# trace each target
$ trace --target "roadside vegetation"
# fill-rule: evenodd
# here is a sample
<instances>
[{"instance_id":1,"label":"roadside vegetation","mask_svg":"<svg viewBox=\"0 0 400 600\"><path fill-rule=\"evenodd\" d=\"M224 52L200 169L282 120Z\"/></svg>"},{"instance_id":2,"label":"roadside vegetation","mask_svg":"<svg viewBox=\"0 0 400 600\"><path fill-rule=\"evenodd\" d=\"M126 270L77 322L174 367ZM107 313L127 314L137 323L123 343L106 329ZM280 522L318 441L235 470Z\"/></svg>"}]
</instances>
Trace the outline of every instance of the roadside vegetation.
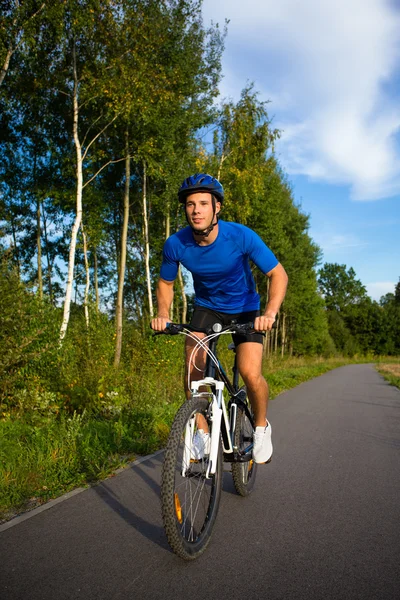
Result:
<instances>
[{"instance_id":1,"label":"roadside vegetation","mask_svg":"<svg viewBox=\"0 0 400 600\"><path fill-rule=\"evenodd\" d=\"M400 389L400 361L398 358L386 357L380 357L376 365L378 371L391 385L395 386Z\"/></svg>"},{"instance_id":2,"label":"roadside vegetation","mask_svg":"<svg viewBox=\"0 0 400 600\"><path fill-rule=\"evenodd\" d=\"M83 409L75 397L82 394L83 379L74 379L65 387L70 389L65 395L43 390L36 378L29 391L23 390L13 406L2 406L0 425L0 520L4 520L80 486L86 486L109 476L118 468L130 462L138 455L144 455L162 448L165 444L173 417L183 400L182 386L183 342L174 338L160 338L155 341L150 339L143 343L142 349L146 354L147 359L140 377L128 371L103 379L97 387L88 406ZM271 400L284 391L334 368L349 363L350 359L275 358L264 362L264 372L270 383ZM229 365L232 359L231 353L220 345L225 364ZM29 407L25 404L30 395Z\"/></svg>"}]
</instances>

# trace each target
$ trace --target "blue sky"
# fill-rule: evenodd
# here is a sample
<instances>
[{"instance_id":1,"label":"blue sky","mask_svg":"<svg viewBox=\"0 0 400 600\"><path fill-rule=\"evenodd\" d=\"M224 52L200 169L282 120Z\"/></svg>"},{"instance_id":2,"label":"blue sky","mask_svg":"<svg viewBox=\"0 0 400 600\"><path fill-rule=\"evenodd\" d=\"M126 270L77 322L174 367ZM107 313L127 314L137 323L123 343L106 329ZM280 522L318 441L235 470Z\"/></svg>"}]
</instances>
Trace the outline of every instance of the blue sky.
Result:
<instances>
[{"instance_id":1,"label":"blue sky","mask_svg":"<svg viewBox=\"0 0 400 600\"><path fill-rule=\"evenodd\" d=\"M293 186L295 200L310 217L310 235L323 250L323 262L335 262L352 266L372 298L379 299L381 295L392 291L400 276L400 8L398 2L383 0L338 0L334 3L313 0L203 0L204 23L224 23L225 18L230 19L223 61L223 80L220 87L222 98L239 99L241 91L249 81L253 82L262 100L270 100L269 113L275 126L283 131L276 150L281 163Z\"/></svg>"}]
</instances>

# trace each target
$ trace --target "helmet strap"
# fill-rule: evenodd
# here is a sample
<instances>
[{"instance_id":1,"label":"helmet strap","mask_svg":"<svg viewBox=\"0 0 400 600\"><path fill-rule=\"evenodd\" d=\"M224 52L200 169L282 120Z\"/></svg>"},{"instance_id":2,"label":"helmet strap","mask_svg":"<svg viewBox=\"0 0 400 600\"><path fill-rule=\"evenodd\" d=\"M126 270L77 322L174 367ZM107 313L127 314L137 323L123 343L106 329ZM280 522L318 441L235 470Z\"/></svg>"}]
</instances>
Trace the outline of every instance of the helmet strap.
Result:
<instances>
[{"instance_id":1,"label":"helmet strap","mask_svg":"<svg viewBox=\"0 0 400 600\"><path fill-rule=\"evenodd\" d=\"M211 224L209 227L204 230L200 231L195 230L193 227L191 227L192 231L195 235L203 237L207 237L218 223L218 215L217 218L216 222Z\"/></svg>"}]
</instances>

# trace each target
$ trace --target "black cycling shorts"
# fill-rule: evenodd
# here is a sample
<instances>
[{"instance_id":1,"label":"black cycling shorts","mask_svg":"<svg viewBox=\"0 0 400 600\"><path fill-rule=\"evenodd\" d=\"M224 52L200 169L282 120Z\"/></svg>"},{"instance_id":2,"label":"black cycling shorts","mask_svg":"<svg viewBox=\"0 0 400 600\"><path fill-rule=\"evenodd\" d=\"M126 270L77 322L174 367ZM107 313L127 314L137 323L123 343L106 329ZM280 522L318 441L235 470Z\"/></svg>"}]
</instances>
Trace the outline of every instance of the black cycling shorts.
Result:
<instances>
[{"instance_id":1,"label":"black cycling shorts","mask_svg":"<svg viewBox=\"0 0 400 600\"><path fill-rule=\"evenodd\" d=\"M201 306L195 306L193 314L190 323L191 327L200 329L204 329L216 323L219 323L223 326L228 326L234 318L239 324L243 323L254 322L255 318L260 315L260 311L258 310L251 311L234 314L221 313ZM264 335L258 331L257 333L237 334L232 334L232 339L236 346L245 342L250 342L263 343Z\"/></svg>"}]
</instances>

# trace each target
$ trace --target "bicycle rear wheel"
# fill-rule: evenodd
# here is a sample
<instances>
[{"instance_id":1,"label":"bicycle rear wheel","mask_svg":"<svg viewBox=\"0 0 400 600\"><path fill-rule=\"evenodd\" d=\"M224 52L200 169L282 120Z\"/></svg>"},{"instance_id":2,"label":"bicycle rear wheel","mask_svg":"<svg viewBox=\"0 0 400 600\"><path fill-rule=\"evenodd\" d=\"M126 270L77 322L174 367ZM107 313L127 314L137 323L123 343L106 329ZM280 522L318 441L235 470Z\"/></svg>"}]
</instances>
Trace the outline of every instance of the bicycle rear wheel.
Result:
<instances>
[{"instance_id":1,"label":"bicycle rear wheel","mask_svg":"<svg viewBox=\"0 0 400 600\"><path fill-rule=\"evenodd\" d=\"M246 462L233 462L231 468L235 488L238 494L244 497L249 495L252 491L254 487L256 475L257 465L252 458ZM245 412L240 406L238 406L235 430L234 435L234 443L237 448L240 455L245 455L245 450L252 444L253 438L253 428L250 421Z\"/></svg>"},{"instance_id":2,"label":"bicycle rear wheel","mask_svg":"<svg viewBox=\"0 0 400 600\"><path fill-rule=\"evenodd\" d=\"M168 541L173 551L183 559L190 560L197 558L207 547L218 511L222 485L223 464L222 447L220 443L215 474L207 478L206 474L209 463L209 443L199 429L208 428L211 436L212 424L209 417L209 399L199 396L195 396L181 406L176 416L172 426L165 453L162 474L161 497L163 521ZM204 428L204 422L199 415L205 418L208 426Z\"/></svg>"}]
</instances>

